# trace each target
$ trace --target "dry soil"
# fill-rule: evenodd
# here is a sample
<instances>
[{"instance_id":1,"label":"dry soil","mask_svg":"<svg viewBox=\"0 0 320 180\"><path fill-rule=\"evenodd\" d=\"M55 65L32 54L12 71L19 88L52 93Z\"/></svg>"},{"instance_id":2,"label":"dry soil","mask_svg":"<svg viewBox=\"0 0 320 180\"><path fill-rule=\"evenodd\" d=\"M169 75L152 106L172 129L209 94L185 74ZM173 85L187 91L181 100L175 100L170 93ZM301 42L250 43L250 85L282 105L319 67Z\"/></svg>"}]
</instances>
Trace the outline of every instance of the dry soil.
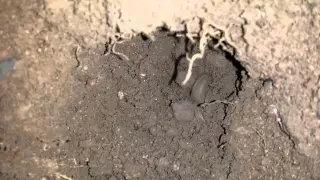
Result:
<instances>
[{"instance_id":1,"label":"dry soil","mask_svg":"<svg viewBox=\"0 0 320 180\"><path fill-rule=\"evenodd\" d=\"M110 0L76 0L10 1L0 0L0 59L7 57L17 57L14 71L0 78L0 179L80 179L291 179L319 179L319 144L320 134L318 117L320 94L319 31L320 1L220 1L202 0L197 2L181 0L174 1ZM188 64L185 54L198 52L198 43L192 43L185 35L203 31L209 27L217 29L225 39L218 48L213 48L220 38L210 41L204 57L195 63L191 80L185 87L181 85ZM193 83L204 74L210 77L204 105L190 96ZM115 49L129 58L113 53L105 55L111 45L120 39L126 40L116 44ZM223 51L225 46L229 47L229 52Z\"/></svg>"}]
</instances>

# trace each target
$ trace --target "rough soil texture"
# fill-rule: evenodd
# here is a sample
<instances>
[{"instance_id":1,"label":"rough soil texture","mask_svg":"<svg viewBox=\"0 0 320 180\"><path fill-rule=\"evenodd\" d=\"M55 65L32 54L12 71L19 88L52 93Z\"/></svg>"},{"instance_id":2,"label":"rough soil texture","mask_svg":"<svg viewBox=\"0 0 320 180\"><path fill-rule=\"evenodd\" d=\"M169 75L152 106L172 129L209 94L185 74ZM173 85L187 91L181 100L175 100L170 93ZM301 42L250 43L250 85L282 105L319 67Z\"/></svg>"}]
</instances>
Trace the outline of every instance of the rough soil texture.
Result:
<instances>
[{"instance_id":1,"label":"rough soil texture","mask_svg":"<svg viewBox=\"0 0 320 180\"><path fill-rule=\"evenodd\" d=\"M229 109L228 105L220 104L210 105L205 108L200 108L190 98L190 88L183 88L176 83L171 81L175 70L175 60L184 53L185 39L175 40L175 38L161 35L157 42L144 41L139 37L134 41L122 46L118 50L125 53L130 57L130 61L123 61L115 56L102 57L96 56L84 61L84 65L89 68L85 71L76 71L74 77L78 84L74 87L76 95L61 117L60 127L69 129L66 141L65 147L61 147L61 152L65 152L66 159L73 158L83 169L65 169L63 173L71 175L76 179L106 179L110 178L121 179L208 179L217 177L225 179L229 174L229 165L233 160L232 155L225 153L227 147L220 147L225 134L224 125L228 119ZM206 98L209 102L216 98L232 100L236 94L235 83L237 79L236 70L231 62L226 62L224 67L217 67L209 61L221 56L213 54L207 56L207 62L200 63L197 69L199 75L207 71L213 78L212 85L217 84L208 91L218 91L213 98L210 92ZM180 62L181 70L186 62L184 58Z\"/></svg>"},{"instance_id":2,"label":"rough soil texture","mask_svg":"<svg viewBox=\"0 0 320 180\"><path fill-rule=\"evenodd\" d=\"M175 1L102 0L88 1L47 0L43 1L0 1L0 57L13 56L18 57L14 72L0 79L0 179L92 179L319 179L319 121L316 115L320 97L319 30L319 16L320 6L318 1L216 1L204 0L195 2L179 0ZM172 31L195 33L201 31L203 21L225 32L227 43L234 45L237 51L236 57L239 61L225 59L220 51L207 50L204 59L196 62L191 82L184 88L179 85L187 67L184 53L197 51L196 44L192 47L186 38L179 39L163 34L155 36L155 43L143 36L116 46L116 50L127 55L130 60L126 61L114 55L104 56L105 44L113 41L116 34L128 37L141 32L151 33L158 27L165 27ZM221 100L205 107L197 106L190 96L191 84L205 72L213 78L206 96L206 102Z\"/></svg>"},{"instance_id":3,"label":"rough soil texture","mask_svg":"<svg viewBox=\"0 0 320 180\"><path fill-rule=\"evenodd\" d=\"M122 32L137 31L152 32L156 27L165 24L171 31L180 31L197 32L201 29L200 20L207 22L224 31L235 46L238 52L238 56L243 62L252 77L265 79L270 78L274 81L277 92L273 102L279 110L290 131L299 141L297 145L303 152L312 157L318 158L320 134L319 121L316 116L320 100L320 72L319 53L320 1L293 1L289 0L269 1L262 0L251 2L246 0L234 1L217 0L219 1L203 0L194 2L182 0L174 1L154 1L147 3L140 0L117 0L108 2L112 5L108 7L109 17L121 17L119 18L111 18L119 27ZM166 9L160 12L159 9Z\"/></svg>"}]
</instances>

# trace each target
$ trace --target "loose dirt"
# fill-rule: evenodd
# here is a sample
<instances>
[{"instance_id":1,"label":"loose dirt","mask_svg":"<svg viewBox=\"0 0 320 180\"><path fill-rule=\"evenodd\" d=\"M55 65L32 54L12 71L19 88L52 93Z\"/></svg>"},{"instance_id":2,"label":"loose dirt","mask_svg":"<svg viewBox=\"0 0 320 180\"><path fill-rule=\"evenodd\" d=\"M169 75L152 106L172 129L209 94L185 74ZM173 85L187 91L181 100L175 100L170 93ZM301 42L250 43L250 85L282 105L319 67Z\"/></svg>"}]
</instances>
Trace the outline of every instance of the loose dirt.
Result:
<instances>
[{"instance_id":1,"label":"loose dirt","mask_svg":"<svg viewBox=\"0 0 320 180\"><path fill-rule=\"evenodd\" d=\"M253 103L256 97L264 96L266 86L271 85L266 82L254 93L250 93L250 88L243 90L249 83L245 70L233 59L227 59L230 55L219 50L209 49L204 58L195 63L192 78L186 86L181 86L181 74L185 74L188 64L185 55L188 49L196 50L197 44L192 44L185 38L178 38L164 32L157 34L155 41L139 36L130 41L116 46L115 50L128 56L129 61L115 55L103 55L89 51L80 51L78 58L81 65L73 68L67 84L73 95L61 96L69 101L65 106L54 107L55 117L50 123L51 130L44 136L35 138L7 133L3 135L2 152L2 179L63 179L67 178L76 179L244 179L249 176L253 179L270 177L279 178L306 178L307 169L301 169L300 162L308 164L293 148L294 144L288 135L281 131L274 116L263 120L259 108L255 108L257 112L252 112ZM211 78L204 104L197 103L190 95L195 81L205 73ZM243 116L257 118L255 126L245 119L240 120ZM268 129L273 138L263 135L260 128ZM250 136L250 142L247 137L242 139L241 136ZM287 153L283 159L281 153ZM6 110L4 103L1 109ZM62 100L57 99L58 105ZM52 137L50 141L46 137ZM291 160L297 157L301 159Z\"/></svg>"},{"instance_id":2,"label":"loose dirt","mask_svg":"<svg viewBox=\"0 0 320 180\"><path fill-rule=\"evenodd\" d=\"M116 50L129 56L130 62L113 55L91 59L83 64L85 69L75 71L75 78L79 80L79 85L74 87L76 96L70 106L61 116L62 126L70 131L67 135L68 146L60 150L69 158L75 158L76 163L83 166L82 170L87 172L86 177L77 175L80 169L72 169L65 171L74 174L74 179L107 179L113 177L120 179L208 179L216 177L229 177L229 165L233 159L229 154L225 154L226 148L224 138L226 131L225 123L233 105L219 103L208 105L203 108L197 105L190 97L191 88L179 86L179 78L174 77L175 71L181 71L186 70L188 64L185 58L181 58L186 52L186 38L177 39L161 33L155 42L138 37L131 42L118 46ZM217 100L233 101L237 93L237 70L232 63L217 52L210 52L202 62L198 62L194 70L194 78L206 72L212 77L212 82L206 97L206 102ZM213 63L216 59L225 62L218 67Z\"/></svg>"},{"instance_id":3,"label":"loose dirt","mask_svg":"<svg viewBox=\"0 0 320 180\"><path fill-rule=\"evenodd\" d=\"M317 63L319 42L318 33L319 6L317 1L304 2L284 1L279 2L259 1L209 1L187 2L183 0L147 2L118 0L78 1L59 0L55 1L0 1L0 57L17 57L14 71L0 79L0 179L39 179L43 180L58 179L209 179L319 179L318 142L319 136L317 114L319 95L319 67ZM223 45L235 47L235 56L214 48L217 38L210 42L203 59L195 62L191 79L185 86L181 85L185 77L188 63L184 54L199 52L197 40L193 45L184 35L202 31L205 24L217 29L225 36ZM106 47L115 42L117 36L122 36L126 41L115 45L116 54L104 55Z\"/></svg>"}]
</instances>

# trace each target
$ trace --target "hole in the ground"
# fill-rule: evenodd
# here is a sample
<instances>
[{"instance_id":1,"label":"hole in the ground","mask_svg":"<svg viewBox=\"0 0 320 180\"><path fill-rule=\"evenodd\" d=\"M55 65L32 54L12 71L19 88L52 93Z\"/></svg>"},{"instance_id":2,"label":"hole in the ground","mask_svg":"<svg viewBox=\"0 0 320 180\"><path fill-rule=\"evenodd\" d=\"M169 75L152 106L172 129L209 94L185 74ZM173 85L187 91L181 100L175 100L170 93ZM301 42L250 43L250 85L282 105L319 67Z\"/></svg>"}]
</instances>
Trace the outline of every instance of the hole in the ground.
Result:
<instances>
[{"instance_id":1,"label":"hole in the ground","mask_svg":"<svg viewBox=\"0 0 320 180\"><path fill-rule=\"evenodd\" d=\"M148 35L144 33L140 33L140 36L143 41L147 41L150 40L149 36Z\"/></svg>"},{"instance_id":2,"label":"hole in the ground","mask_svg":"<svg viewBox=\"0 0 320 180\"><path fill-rule=\"evenodd\" d=\"M158 179L162 177L169 179L190 179L189 175L192 174L193 179L210 179L213 174L223 174L228 177L230 165L233 158L231 153L227 153L228 145L225 140L228 130L226 123L230 107L241 89L237 84L245 69L226 53L219 50L208 48L203 59L198 60L194 63L192 77L186 85L182 85L188 66L188 62L185 57L189 44L185 37L176 38L163 32L155 33L156 41L152 42L146 41L146 37L142 35L117 46L117 51L127 55L130 60L126 61L113 54L101 57L97 60L83 61L87 68L76 75L85 88L75 88L75 93L79 94L73 105L69 109L65 115L66 119L76 119L76 123L68 123L68 129L81 129L81 131L72 131L71 138L76 141L78 146L82 148L81 152L87 152L94 151L86 163L90 170L90 176L94 177L113 172L121 173L128 179L136 175L143 179ZM111 162L101 167L96 165ZM148 160L149 164L142 163ZM211 169L204 172L203 169ZM191 47L193 51L197 50Z\"/></svg>"}]
</instances>

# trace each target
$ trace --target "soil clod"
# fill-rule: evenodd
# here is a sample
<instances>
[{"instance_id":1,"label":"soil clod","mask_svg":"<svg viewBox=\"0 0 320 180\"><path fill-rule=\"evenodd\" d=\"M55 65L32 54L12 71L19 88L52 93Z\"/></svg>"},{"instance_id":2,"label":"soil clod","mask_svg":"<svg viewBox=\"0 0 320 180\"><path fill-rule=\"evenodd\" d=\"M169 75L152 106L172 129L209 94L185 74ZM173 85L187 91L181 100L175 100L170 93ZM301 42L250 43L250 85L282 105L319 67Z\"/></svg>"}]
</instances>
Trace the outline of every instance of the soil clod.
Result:
<instances>
[{"instance_id":1,"label":"soil clod","mask_svg":"<svg viewBox=\"0 0 320 180\"><path fill-rule=\"evenodd\" d=\"M200 104L205 102L205 97L207 92L209 88L209 84L211 84L211 78L208 74L204 74L200 76L195 83L192 89L191 96L196 102Z\"/></svg>"}]
</instances>

